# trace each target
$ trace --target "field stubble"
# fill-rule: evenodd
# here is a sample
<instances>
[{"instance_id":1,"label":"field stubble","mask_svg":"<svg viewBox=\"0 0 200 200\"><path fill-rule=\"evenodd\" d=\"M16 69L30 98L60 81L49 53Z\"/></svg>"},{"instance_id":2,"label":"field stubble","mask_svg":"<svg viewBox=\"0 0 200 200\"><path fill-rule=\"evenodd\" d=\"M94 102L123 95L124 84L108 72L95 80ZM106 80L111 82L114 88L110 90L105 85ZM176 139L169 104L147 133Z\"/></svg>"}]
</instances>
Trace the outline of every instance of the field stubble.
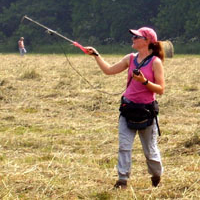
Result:
<instances>
[{"instance_id":1,"label":"field stubble","mask_svg":"<svg viewBox=\"0 0 200 200\"><path fill-rule=\"evenodd\" d=\"M157 96L160 107L160 127L163 135L158 139L165 170L162 179L161 185L157 188L152 188L140 142L137 136L134 144L132 173L127 191L113 190L113 185L117 178L116 166L117 162L118 140L118 109L121 95L110 95L96 91L101 90L111 93L120 93L125 89L126 81L126 72L113 76L107 76L102 73L92 58L88 56L78 55L69 56L70 61L79 72L97 88L93 89L74 71L66 61L65 57L60 55L27 55L23 58L16 55L0 55L0 99L1 103L0 112L1 123L0 130L0 199L7 199L199 199L200 189L200 93L199 79L200 75L200 58L192 56L176 57L166 60L164 64L166 81L166 88L164 96ZM104 59L111 63L118 61L123 56L111 56L107 55Z\"/></svg>"}]
</instances>

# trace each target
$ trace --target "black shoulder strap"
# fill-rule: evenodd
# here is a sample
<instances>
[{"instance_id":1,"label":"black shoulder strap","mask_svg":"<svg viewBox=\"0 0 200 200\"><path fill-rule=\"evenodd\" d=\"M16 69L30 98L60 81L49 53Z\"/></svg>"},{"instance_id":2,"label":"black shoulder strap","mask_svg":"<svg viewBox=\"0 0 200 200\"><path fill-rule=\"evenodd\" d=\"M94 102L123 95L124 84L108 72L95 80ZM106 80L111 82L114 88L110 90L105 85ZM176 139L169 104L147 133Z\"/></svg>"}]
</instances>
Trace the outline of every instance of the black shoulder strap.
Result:
<instances>
[{"instance_id":1,"label":"black shoulder strap","mask_svg":"<svg viewBox=\"0 0 200 200\"><path fill-rule=\"evenodd\" d=\"M153 57L153 54L151 54L149 55L142 60L137 67L137 69L139 69L143 66L146 61L152 57ZM132 79L132 75L127 84L127 88L128 87Z\"/></svg>"},{"instance_id":2,"label":"black shoulder strap","mask_svg":"<svg viewBox=\"0 0 200 200\"><path fill-rule=\"evenodd\" d=\"M137 67L137 69L139 69L143 66L146 61L150 59L153 55L154 54L151 54L149 55L142 60Z\"/></svg>"}]
</instances>

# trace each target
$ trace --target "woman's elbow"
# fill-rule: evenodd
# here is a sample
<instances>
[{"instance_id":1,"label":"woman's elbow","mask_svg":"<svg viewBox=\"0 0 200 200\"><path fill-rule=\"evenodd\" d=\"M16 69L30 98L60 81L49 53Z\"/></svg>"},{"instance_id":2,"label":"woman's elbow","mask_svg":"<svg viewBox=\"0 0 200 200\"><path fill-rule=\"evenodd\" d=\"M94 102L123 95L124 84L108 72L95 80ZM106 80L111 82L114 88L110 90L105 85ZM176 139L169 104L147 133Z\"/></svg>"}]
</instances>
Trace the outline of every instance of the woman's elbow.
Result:
<instances>
[{"instance_id":1,"label":"woman's elbow","mask_svg":"<svg viewBox=\"0 0 200 200\"><path fill-rule=\"evenodd\" d=\"M158 91L159 96L160 95L163 95L164 93L164 88Z\"/></svg>"},{"instance_id":2,"label":"woman's elbow","mask_svg":"<svg viewBox=\"0 0 200 200\"><path fill-rule=\"evenodd\" d=\"M113 72L109 70L104 70L106 71L103 71L105 75L113 75Z\"/></svg>"}]
</instances>

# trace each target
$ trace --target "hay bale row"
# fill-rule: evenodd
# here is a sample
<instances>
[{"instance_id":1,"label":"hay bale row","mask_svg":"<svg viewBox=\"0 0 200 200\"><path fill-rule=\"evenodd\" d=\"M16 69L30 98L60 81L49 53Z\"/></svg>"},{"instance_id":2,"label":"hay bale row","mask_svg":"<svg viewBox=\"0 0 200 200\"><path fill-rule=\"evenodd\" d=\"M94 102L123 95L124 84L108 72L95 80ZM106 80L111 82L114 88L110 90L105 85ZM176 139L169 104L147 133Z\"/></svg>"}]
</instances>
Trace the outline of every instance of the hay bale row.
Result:
<instances>
[{"instance_id":1,"label":"hay bale row","mask_svg":"<svg viewBox=\"0 0 200 200\"><path fill-rule=\"evenodd\" d=\"M167 58L172 58L174 55L174 48L172 42L168 40L164 41L160 41L162 42L162 45L164 49L166 59Z\"/></svg>"}]
</instances>

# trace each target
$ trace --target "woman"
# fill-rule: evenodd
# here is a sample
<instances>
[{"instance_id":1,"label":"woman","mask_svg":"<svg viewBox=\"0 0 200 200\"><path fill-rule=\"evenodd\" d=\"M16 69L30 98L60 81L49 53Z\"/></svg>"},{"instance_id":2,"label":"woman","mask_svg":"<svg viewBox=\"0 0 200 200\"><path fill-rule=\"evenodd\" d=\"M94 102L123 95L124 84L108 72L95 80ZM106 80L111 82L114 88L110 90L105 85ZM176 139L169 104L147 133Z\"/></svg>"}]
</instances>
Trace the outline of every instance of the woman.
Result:
<instances>
[{"instance_id":1,"label":"woman","mask_svg":"<svg viewBox=\"0 0 200 200\"><path fill-rule=\"evenodd\" d=\"M162 62L164 61L164 52L161 45L161 42L157 41L157 33L152 29L147 27L143 27L135 31L131 29L128 31L133 35L132 40L133 42L132 47L137 50L137 54L132 53L127 55L120 61L113 65L108 64L98 53L97 50L92 47L87 47L88 52L90 55L94 55L95 59L99 66L105 74L110 75L119 73L129 68L128 73L128 82L126 90L123 95L123 98L129 102L133 102L137 104L151 105L155 100L155 94L163 95L165 85L164 78L164 74ZM136 132L138 132L142 145L148 169L148 171L152 176L151 178L152 184L155 188L159 184L163 170L160 154L157 144L158 129L155 118L152 120L152 124L141 130L131 129L127 126L127 121L124 116L120 115L119 124L119 142L118 165L118 174L119 178L114 187L117 188L127 188L127 181L130 175L131 169L131 158L132 148ZM140 73L136 75L133 71L145 58L152 54L152 55L143 65L140 69Z\"/></svg>"}]
</instances>

